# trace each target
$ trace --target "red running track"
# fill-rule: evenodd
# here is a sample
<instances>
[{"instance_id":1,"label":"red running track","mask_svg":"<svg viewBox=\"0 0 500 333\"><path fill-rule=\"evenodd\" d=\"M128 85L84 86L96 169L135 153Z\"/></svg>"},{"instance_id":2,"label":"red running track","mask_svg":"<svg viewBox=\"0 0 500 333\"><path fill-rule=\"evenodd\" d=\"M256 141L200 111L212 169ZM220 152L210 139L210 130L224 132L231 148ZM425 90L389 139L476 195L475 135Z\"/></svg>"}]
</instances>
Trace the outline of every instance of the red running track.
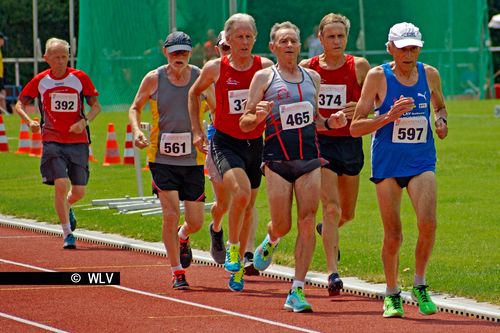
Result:
<instances>
[{"instance_id":1,"label":"red running track","mask_svg":"<svg viewBox=\"0 0 500 333\"><path fill-rule=\"evenodd\" d=\"M231 292L227 287L228 275L222 268L194 265L188 269L187 278L192 290L176 291L171 288L170 267L166 258L77 241L78 250L62 250L62 238L8 227L0 226L0 272L14 272L37 271L33 268L10 263L14 262L54 271L119 271L121 275L121 285L116 287L108 286L16 286L6 285L0 286L0 332L41 332L47 330L77 332L253 332L269 331L274 332L302 331L311 332L386 332L390 331L413 332L499 332L499 324L445 313L428 316L420 315L416 307L405 304L405 319L387 319L382 317L382 301L346 294L330 299L325 289L307 286L305 292L315 312L308 314L294 314L282 309L290 283L263 277L247 277L244 291L240 293Z\"/></svg>"}]
</instances>

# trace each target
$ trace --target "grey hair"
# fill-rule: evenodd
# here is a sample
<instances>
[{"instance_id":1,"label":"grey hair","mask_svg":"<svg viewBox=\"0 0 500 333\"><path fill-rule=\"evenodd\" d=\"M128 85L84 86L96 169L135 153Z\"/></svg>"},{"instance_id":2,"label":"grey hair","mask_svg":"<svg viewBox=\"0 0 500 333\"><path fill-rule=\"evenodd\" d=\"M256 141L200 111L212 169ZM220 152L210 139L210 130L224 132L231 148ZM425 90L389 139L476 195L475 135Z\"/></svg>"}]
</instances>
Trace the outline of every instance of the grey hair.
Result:
<instances>
[{"instance_id":1,"label":"grey hair","mask_svg":"<svg viewBox=\"0 0 500 333\"><path fill-rule=\"evenodd\" d=\"M280 23L276 23L272 26L270 34L270 41L273 42L275 41L276 34L278 30L283 29L292 29L296 32L299 39L300 41L300 29L294 24L289 21L287 21Z\"/></svg>"},{"instance_id":2,"label":"grey hair","mask_svg":"<svg viewBox=\"0 0 500 333\"><path fill-rule=\"evenodd\" d=\"M68 52L69 53L70 46L68 42L64 40L56 38L51 38L47 40L45 46L45 54L47 54L49 50L57 45L61 45L66 48L66 49Z\"/></svg>"},{"instance_id":3,"label":"grey hair","mask_svg":"<svg viewBox=\"0 0 500 333\"><path fill-rule=\"evenodd\" d=\"M253 17L247 14L243 13L236 13L227 19L224 25L224 29L226 36L230 35L233 27L236 23L244 21L248 22L251 26L255 36L257 36L257 29L255 21Z\"/></svg>"}]
</instances>

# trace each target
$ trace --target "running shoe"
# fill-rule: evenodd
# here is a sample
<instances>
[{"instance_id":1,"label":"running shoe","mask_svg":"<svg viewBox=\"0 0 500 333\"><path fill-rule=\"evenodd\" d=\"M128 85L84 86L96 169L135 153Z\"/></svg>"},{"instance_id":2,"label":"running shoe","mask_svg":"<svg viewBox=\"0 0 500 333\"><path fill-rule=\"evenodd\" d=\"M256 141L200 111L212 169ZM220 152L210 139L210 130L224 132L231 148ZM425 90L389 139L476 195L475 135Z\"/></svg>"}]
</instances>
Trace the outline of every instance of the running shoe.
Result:
<instances>
[{"instance_id":1,"label":"running shoe","mask_svg":"<svg viewBox=\"0 0 500 333\"><path fill-rule=\"evenodd\" d=\"M427 285L420 285L412 287L412 299L418 303L419 308L419 312L424 315L431 315L437 313L437 308L431 299L427 291Z\"/></svg>"},{"instance_id":2,"label":"running shoe","mask_svg":"<svg viewBox=\"0 0 500 333\"><path fill-rule=\"evenodd\" d=\"M180 290L185 290L189 289L189 285L187 281L186 282L185 271L183 270L178 270L173 273L172 278L172 285L173 289Z\"/></svg>"},{"instance_id":3,"label":"running shoe","mask_svg":"<svg viewBox=\"0 0 500 333\"><path fill-rule=\"evenodd\" d=\"M400 295L400 291L399 293L392 295L385 296L383 310L384 310L383 317L389 318L390 317L403 317L404 313L402 305L402 301Z\"/></svg>"},{"instance_id":4,"label":"running shoe","mask_svg":"<svg viewBox=\"0 0 500 333\"><path fill-rule=\"evenodd\" d=\"M64 240L63 248L66 249L76 249L76 240L73 234L68 234Z\"/></svg>"},{"instance_id":5,"label":"running shoe","mask_svg":"<svg viewBox=\"0 0 500 333\"><path fill-rule=\"evenodd\" d=\"M231 291L238 292L243 290L244 286L244 281L243 277L245 269L242 266L239 271L235 273L232 273L229 280L229 288Z\"/></svg>"},{"instance_id":6,"label":"running shoe","mask_svg":"<svg viewBox=\"0 0 500 333\"><path fill-rule=\"evenodd\" d=\"M240 257L240 247L239 245L231 244L226 250L226 256L224 266L225 266L225 270L231 273L237 273L239 272L241 268Z\"/></svg>"},{"instance_id":7,"label":"running shoe","mask_svg":"<svg viewBox=\"0 0 500 333\"><path fill-rule=\"evenodd\" d=\"M191 265L192 259L192 251L190 245L189 238L185 240L180 239L179 237L180 249L180 261L183 268L187 268Z\"/></svg>"},{"instance_id":8,"label":"running shoe","mask_svg":"<svg viewBox=\"0 0 500 333\"><path fill-rule=\"evenodd\" d=\"M243 259L244 265L244 271L245 275L250 276L259 276L260 274L260 272L254 267L253 262L253 258L254 254L251 252L245 252L244 257L244 261Z\"/></svg>"},{"instance_id":9,"label":"running shoe","mask_svg":"<svg viewBox=\"0 0 500 333\"><path fill-rule=\"evenodd\" d=\"M306 301L304 293L302 288L298 287L290 290L283 308L288 311L292 311L297 313L302 312L312 312L312 306Z\"/></svg>"},{"instance_id":10,"label":"running shoe","mask_svg":"<svg viewBox=\"0 0 500 333\"><path fill-rule=\"evenodd\" d=\"M77 221L73 210L70 206L69 211L69 219L71 231L74 231L76 229L77 223Z\"/></svg>"},{"instance_id":11,"label":"running shoe","mask_svg":"<svg viewBox=\"0 0 500 333\"><path fill-rule=\"evenodd\" d=\"M255 251L254 256L254 260L253 264L256 269L260 271L263 271L268 268L268 267L272 261L272 256L274 251L278 244L272 245L268 240L267 236L264 240Z\"/></svg>"},{"instance_id":12,"label":"running shoe","mask_svg":"<svg viewBox=\"0 0 500 333\"><path fill-rule=\"evenodd\" d=\"M224 245L223 236L223 232L222 228L219 232L215 232L213 229L213 221L209 226L210 235L211 239L210 249L210 253L212 257L217 264L224 264L225 260L226 251Z\"/></svg>"},{"instance_id":13,"label":"running shoe","mask_svg":"<svg viewBox=\"0 0 500 333\"><path fill-rule=\"evenodd\" d=\"M333 273L329 275L328 280L328 290L329 296L335 296L339 295L341 290L343 287L343 282L340 278L338 273Z\"/></svg>"}]
</instances>

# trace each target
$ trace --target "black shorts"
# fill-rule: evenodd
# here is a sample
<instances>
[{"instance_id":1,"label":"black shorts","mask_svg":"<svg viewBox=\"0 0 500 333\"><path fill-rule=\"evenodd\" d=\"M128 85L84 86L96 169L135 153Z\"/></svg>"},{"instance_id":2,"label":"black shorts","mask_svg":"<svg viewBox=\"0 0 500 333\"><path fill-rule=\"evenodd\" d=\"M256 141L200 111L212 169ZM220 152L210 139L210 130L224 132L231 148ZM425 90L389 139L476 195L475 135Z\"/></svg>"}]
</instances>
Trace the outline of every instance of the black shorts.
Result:
<instances>
[{"instance_id":1,"label":"black shorts","mask_svg":"<svg viewBox=\"0 0 500 333\"><path fill-rule=\"evenodd\" d=\"M262 157L263 141L262 136L256 139L246 140L237 139L219 131L216 131L211 143L211 151L213 160L219 172L222 176L231 169L236 168L242 168L246 173L250 181L251 187L253 189L260 187L262 172L261 174L260 168L262 161Z\"/></svg>"},{"instance_id":2,"label":"black shorts","mask_svg":"<svg viewBox=\"0 0 500 333\"><path fill-rule=\"evenodd\" d=\"M65 144L54 142L43 142L43 149L40 168L43 183L50 185L54 185L55 179L64 178L69 178L72 185L87 185L89 178L89 170L88 166L89 152L88 144L83 143L73 144Z\"/></svg>"},{"instance_id":3,"label":"black shorts","mask_svg":"<svg viewBox=\"0 0 500 333\"><path fill-rule=\"evenodd\" d=\"M361 137L357 138L349 137L334 137L322 135L318 135L318 139L320 148L321 156L330 162L326 167L336 173L340 176L344 174L346 175L353 176L359 175L364 164L363 142Z\"/></svg>"},{"instance_id":4,"label":"black shorts","mask_svg":"<svg viewBox=\"0 0 500 333\"><path fill-rule=\"evenodd\" d=\"M303 175L323 166L323 165L328 163L327 161L321 158L309 160L295 160L285 161L281 160L277 161L266 161L262 164L268 167L268 168L279 175L283 178L290 183L294 182Z\"/></svg>"},{"instance_id":5,"label":"black shorts","mask_svg":"<svg viewBox=\"0 0 500 333\"><path fill-rule=\"evenodd\" d=\"M5 79L2 77L0 77L0 91L5 89Z\"/></svg>"},{"instance_id":6,"label":"black shorts","mask_svg":"<svg viewBox=\"0 0 500 333\"><path fill-rule=\"evenodd\" d=\"M179 194L179 200L205 202L205 197L204 188L205 184L204 169L203 165L195 166L176 166L150 162L149 166L152 176L153 193L156 194L161 191L177 191Z\"/></svg>"},{"instance_id":7,"label":"black shorts","mask_svg":"<svg viewBox=\"0 0 500 333\"><path fill-rule=\"evenodd\" d=\"M397 183L400 187L400 188L404 188L407 187L412 178L416 177L414 176L416 175L412 176L398 177L393 177ZM377 178L371 177L370 179L373 183L377 184L388 178Z\"/></svg>"}]
</instances>

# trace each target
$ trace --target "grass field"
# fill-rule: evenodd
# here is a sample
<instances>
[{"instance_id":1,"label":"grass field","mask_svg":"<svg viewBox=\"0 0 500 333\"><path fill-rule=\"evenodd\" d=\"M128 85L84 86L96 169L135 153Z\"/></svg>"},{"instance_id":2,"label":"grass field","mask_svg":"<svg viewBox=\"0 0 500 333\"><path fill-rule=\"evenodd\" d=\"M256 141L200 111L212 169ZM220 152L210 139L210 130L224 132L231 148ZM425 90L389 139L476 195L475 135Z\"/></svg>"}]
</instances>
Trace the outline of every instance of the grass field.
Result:
<instances>
[{"instance_id":1,"label":"grass field","mask_svg":"<svg viewBox=\"0 0 500 333\"><path fill-rule=\"evenodd\" d=\"M447 102L449 115L449 137L443 141L437 140L438 161L437 168L438 190L438 227L436 245L428 268L427 280L433 291L472 298L500 305L500 166L500 118L494 117L493 110L495 104L500 101L491 100L487 101L451 101ZM123 112L103 112L91 125L94 154L99 163L91 163L91 178L86 197L75 210L81 227L153 241L161 241L161 217L142 217L135 215L117 215L111 210L83 210L90 200L137 195L134 169L130 166L119 165L106 167L102 166L108 122L114 122L121 154L123 154L127 116L127 106L123 106ZM16 155L19 117L7 116L4 119L11 153L0 153L0 213L56 223L57 219L53 208L53 187L42 185L39 173L39 159L23 155ZM384 278L380 255L383 233L376 200L374 185L368 180L370 173L369 137L365 137L366 166L363 170L356 219L341 229L342 260L340 266L341 276L355 276L371 282L383 282ZM411 287L414 271L414 251L417 235L416 221L409 201L405 194L401 211L404 228L404 242L401 250L400 267L400 284L405 289ZM293 248L296 234L293 229L283 240L274 261L284 265L293 265ZM260 223L257 238L258 243L265 235L266 223L269 219L264 185L260 191L257 204ZM206 213L204 230L191 237L193 246L206 251L209 247L209 236L206 228L211 218ZM325 262L319 236L311 270L325 271ZM150 195L150 174L143 171L144 193ZM212 201L213 197L207 181L208 201ZM144 116L147 120L150 114L146 111ZM322 216L319 210L318 222Z\"/></svg>"}]
</instances>

